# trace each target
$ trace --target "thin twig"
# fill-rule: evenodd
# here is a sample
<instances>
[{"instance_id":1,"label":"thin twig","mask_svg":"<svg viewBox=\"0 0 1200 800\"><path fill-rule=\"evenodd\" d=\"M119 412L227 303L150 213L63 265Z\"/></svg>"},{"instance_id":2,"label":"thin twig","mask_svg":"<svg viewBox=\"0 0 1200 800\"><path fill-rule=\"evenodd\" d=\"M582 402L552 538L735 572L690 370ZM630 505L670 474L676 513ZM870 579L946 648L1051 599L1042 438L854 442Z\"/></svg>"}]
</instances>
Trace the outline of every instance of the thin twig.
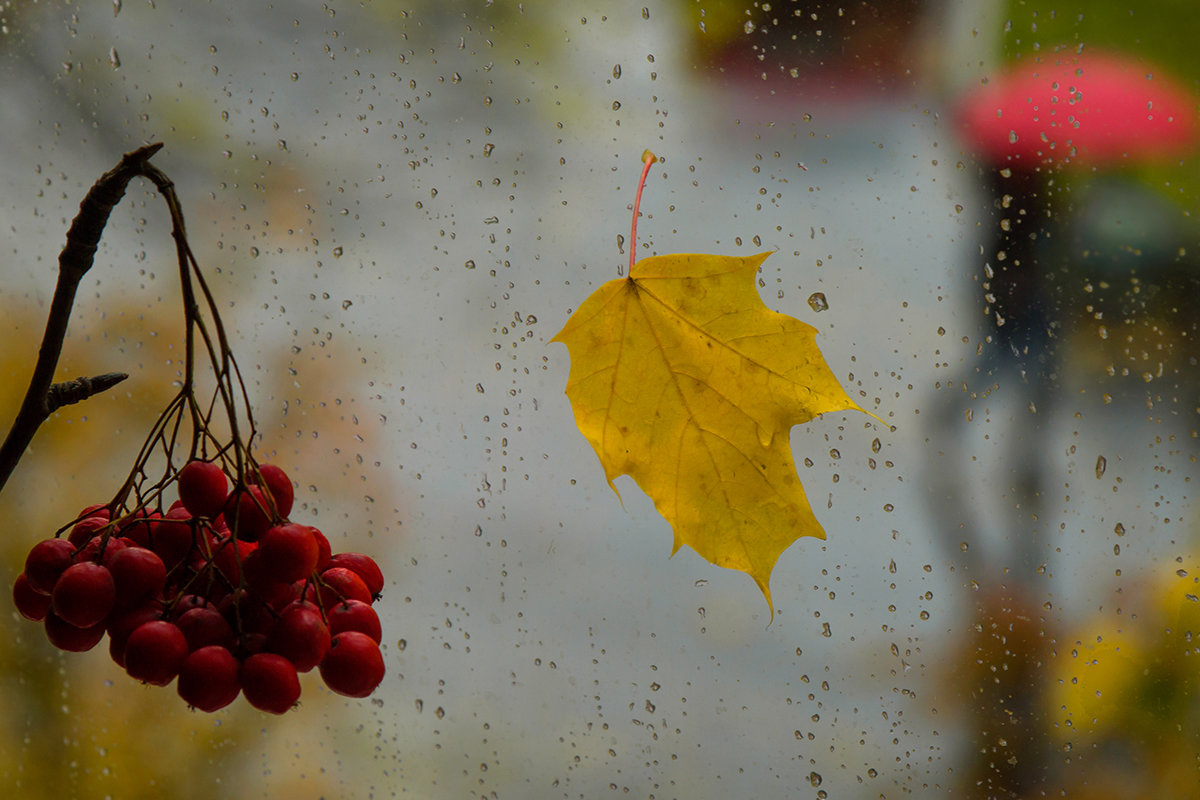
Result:
<instances>
[{"instance_id":1,"label":"thin twig","mask_svg":"<svg viewBox=\"0 0 1200 800\"><path fill-rule=\"evenodd\" d=\"M78 403L115 386L128 378L128 374L114 372L88 377L79 377L69 381L53 383L47 393L46 404L48 411L52 413L62 406Z\"/></svg>"}]
</instances>

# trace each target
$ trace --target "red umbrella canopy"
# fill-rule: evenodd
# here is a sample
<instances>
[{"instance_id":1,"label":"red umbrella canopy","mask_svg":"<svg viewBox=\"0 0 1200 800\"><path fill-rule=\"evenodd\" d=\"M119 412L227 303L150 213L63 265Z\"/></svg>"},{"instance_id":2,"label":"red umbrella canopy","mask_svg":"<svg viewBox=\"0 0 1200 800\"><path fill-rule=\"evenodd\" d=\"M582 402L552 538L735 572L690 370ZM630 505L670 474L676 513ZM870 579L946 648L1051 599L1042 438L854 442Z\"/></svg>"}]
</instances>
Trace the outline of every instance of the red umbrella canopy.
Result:
<instances>
[{"instance_id":1,"label":"red umbrella canopy","mask_svg":"<svg viewBox=\"0 0 1200 800\"><path fill-rule=\"evenodd\" d=\"M1111 55L1080 55L1049 63L1015 67L962 98L958 111L959 123L966 141L987 162L1013 167L1062 166L1102 166L1129 160L1143 161L1177 155L1194 147L1197 135L1196 100L1178 84L1153 73L1144 65Z\"/></svg>"}]
</instances>

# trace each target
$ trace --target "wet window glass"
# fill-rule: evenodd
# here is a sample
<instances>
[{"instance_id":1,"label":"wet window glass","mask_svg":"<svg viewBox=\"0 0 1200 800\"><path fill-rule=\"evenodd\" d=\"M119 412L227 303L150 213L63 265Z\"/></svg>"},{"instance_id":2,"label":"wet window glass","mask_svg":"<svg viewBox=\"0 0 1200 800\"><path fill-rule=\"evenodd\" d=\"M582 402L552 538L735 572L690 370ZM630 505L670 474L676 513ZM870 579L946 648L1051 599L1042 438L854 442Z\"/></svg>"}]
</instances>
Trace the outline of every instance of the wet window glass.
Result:
<instances>
[{"instance_id":1,"label":"wet window glass","mask_svg":"<svg viewBox=\"0 0 1200 800\"><path fill-rule=\"evenodd\" d=\"M13 590L4 620L1 773L7 796L209 797L258 792L353 797L1184 797L1195 789L1200 568L1190 497L1197 441L1198 96L1200 15L1190 2L787 0L204 2L56 0L0 6L0 91L4 104L0 246L4 425L19 421L4 451L2 578ZM38 344L66 334L48 372ZM666 310L658 323L630 321L651 301ZM654 287L671 271L673 300Z\"/></svg>"}]
</instances>

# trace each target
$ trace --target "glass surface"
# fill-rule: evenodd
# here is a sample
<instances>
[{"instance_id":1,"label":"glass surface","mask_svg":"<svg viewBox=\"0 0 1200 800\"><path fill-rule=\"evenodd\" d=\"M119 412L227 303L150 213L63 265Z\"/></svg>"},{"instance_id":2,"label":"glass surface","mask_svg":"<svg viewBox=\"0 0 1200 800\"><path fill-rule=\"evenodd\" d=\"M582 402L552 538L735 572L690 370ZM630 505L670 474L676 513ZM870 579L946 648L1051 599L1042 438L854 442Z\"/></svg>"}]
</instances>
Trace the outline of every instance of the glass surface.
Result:
<instances>
[{"instance_id":1,"label":"glass surface","mask_svg":"<svg viewBox=\"0 0 1200 800\"><path fill-rule=\"evenodd\" d=\"M136 146L163 142L153 162L175 181L193 250L215 296L256 413L256 455L287 468L297 489L293 519L322 528L335 550L369 552L381 564L384 683L368 700L338 696L304 673L300 707L273 717L239 702L213 714L189 710L173 689L140 685L110 661L106 648L63 654L9 606L0 666L0 781L6 797L794 797L1185 797L1197 786L1199 573L1190 495L1197 441L1197 49L1200 14L1190 2L647 2L199 2L10 2L1 8L0 306L6 321L1 408L12 419L32 369L67 227L89 185ZM773 615L749 577L672 548L672 528L627 476L610 486L564 395L570 358L552 338L594 289L628 271L630 217L643 149L656 153L642 202L636 254L770 254L757 278L764 303L817 328L819 350L853 400L888 424L856 411L828 413L790 431L798 474L827 539L801 538L781 555L771 578ZM149 183L136 178L115 211L76 302L57 379L122 370L128 381L48 419L3 492L3 578L11 587L31 546L119 488L152 422L181 379L180 289L167 211ZM1075 85L1018 89L967 125L979 92L1060 71ZM1033 139L1013 121L1038 105ZM1090 104L1135 100L1105 117ZM1091 59L1112 58L1127 86Z\"/></svg>"}]
</instances>

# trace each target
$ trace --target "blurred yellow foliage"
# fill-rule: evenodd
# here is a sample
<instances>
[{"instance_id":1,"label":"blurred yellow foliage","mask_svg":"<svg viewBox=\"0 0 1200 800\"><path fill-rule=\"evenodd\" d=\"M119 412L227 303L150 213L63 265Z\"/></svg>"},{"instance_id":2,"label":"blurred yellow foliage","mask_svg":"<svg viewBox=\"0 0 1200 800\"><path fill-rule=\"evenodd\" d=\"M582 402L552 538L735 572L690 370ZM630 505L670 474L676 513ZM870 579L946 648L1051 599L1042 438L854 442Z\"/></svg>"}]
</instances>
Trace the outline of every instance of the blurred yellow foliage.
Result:
<instances>
[{"instance_id":1,"label":"blurred yellow foliage","mask_svg":"<svg viewBox=\"0 0 1200 800\"><path fill-rule=\"evenodd\" d=\"M1140 611L1122 611L1120 623L1107 616L1087 624L1088 636L1059 651L1053 666L1051 688L1047 695L1047 723L1067 758L1068 774L1075 776L1065 784L1088 798L1175 797L1193 796L1197 782L1197 755L1200 751L1200 590L1200 565L1187 569L1174 564L1149 580L1141 598L1131 598Z\"/></svg>"}]
</instances>

